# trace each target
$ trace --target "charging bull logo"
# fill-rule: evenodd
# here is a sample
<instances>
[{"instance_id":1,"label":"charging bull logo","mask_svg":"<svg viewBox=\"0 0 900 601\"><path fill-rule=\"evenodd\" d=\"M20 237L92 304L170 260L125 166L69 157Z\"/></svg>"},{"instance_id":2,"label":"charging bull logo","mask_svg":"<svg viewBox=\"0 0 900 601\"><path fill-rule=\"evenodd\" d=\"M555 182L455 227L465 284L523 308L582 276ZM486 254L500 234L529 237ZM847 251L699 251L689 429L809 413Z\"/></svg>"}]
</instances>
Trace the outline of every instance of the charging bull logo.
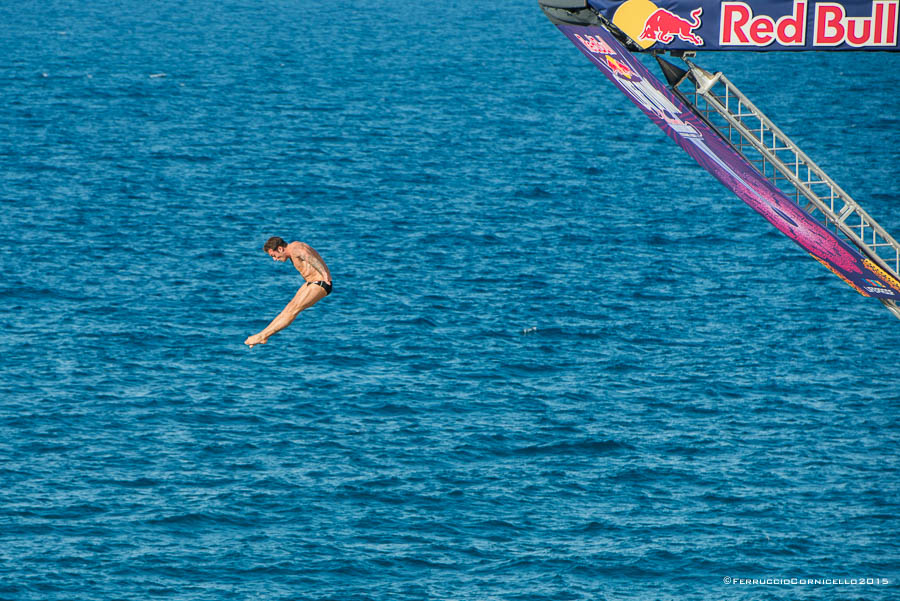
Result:
<instances>
[{"instance_id":1,"label":"charging bull logo","mask_svg":"<svg viewBox=\"0 0 900 601\"><path fill-rule=\"evenodd\" d=\"M698 46L704 45L701 37L692 32L701 26L700 16L702 12L702 7L690 12L692 20L689 21L663 8L659 8L646 19L640 39L645 40L654 40L666 44L672 42L675 37Z\"/></svg>"},{"instance_id":2,"label":"charging bull logo","mask_svg":"<svg viewBox=\"0 0 900 601\"><path fill-rule=\"evenodd\" d=\"M630 80L635 74L627 63L618 61L610 56L606 56L607 65L612 73L626 78Z\"/></svg>"}]
</instances>

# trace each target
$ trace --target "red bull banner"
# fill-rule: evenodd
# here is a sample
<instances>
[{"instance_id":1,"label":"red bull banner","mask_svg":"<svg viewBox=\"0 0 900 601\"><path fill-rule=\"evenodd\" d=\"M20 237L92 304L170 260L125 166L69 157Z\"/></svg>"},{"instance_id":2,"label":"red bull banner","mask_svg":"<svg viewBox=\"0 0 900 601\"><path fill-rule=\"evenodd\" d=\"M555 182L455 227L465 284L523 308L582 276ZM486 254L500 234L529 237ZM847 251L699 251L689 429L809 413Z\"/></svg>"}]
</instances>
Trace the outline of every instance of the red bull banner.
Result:
<instances>
[{"instance_id":1,"label":"red bull banner","mask_svg":"<svg viewBox=\"0 0 900 601\"><path fill-rule=\"evenodd\" d=\"M750 50L757 51L816 50L900 50L898 39L898 23L900 19L900 0L849 0L837 1L795 0L727 1L715 2L704 0L585 0L588 6L624 33L633 43L632 49L648 51L669 50Z\"/></svg>"},{"instance_id":2,"label":"red bull banner","mask_svg":"<svg viewBox=\"0 0 900 601\"><path fill-rule=\"evenodd\" d=\"M829 230L771 183L698 117L696 113L670 91L628 50L604 27L556 23L559 28L606 76L620 90L670 137L705 169L781 232L792 240L863 296L900 300L900 283L859 251Z\"/></svg>"}]
</instances>

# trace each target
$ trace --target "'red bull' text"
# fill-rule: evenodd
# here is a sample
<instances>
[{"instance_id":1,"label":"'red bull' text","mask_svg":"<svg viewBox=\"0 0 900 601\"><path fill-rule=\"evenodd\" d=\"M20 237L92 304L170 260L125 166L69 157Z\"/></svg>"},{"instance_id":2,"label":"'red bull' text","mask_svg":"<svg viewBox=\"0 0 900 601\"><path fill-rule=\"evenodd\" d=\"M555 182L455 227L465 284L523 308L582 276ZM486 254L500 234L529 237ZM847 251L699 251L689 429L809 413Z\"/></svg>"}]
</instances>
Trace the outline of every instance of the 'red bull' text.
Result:
<instances>
[{"instance_id":1,"label":"'red bull' text","mask_svg":"<svg viewBox=\"0 0 900 601\"><path fill-rule=\"evenodd\" d=\"M812 45L819 47L836 46L846 44L852 47L893 46L897 45L898 0L879 0L872 3L871 14L866 16L848 16L843 5L833 2L822 2L815 5L813 19ZM808 3L804 0L795 0L792 13L776 18L766 15L754 15L751 6L744 2L721 2L720 46L751 46L762 47L775 43L788 47L803 46L807 44Z\"/></svg>"}]
</instances>

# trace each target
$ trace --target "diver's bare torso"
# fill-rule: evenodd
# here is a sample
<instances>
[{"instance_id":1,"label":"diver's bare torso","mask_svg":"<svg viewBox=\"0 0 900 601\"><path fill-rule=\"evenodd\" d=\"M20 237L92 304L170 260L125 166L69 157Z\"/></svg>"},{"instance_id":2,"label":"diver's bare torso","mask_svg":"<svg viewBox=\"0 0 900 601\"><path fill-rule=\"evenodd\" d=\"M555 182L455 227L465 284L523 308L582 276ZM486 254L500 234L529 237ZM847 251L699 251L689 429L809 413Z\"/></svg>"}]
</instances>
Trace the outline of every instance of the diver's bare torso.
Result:
<instances>
[{"instance_id":1,"label":"diver's bare torso","mask_svg":"<svg viewBox=\"0 0 900 601\"><path fill-rule=\"evenodd\" d=\"M320 255L310 246L301 242L291 242L286 249L292 263L307 283L320 281L324 281L331 285L331 274Z\"/></svg>"}]
</instances>

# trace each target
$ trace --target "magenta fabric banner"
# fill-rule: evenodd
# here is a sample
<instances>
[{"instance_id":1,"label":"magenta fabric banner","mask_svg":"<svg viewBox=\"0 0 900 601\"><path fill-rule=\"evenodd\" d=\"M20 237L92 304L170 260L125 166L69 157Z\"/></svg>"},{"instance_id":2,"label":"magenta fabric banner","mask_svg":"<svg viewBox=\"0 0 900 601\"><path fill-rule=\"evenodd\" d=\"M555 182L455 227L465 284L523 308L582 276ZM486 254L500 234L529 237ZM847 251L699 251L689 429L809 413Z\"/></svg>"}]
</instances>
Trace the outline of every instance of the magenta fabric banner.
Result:
<instances>
[{"instance_id":1,"label":"magenta fabric banner","mask_svg":"<svg viewBox=\"0 0 900 601\"><path fill-rule=\"evenodd\" d=\"M687 106L670 91L630 52L605 28L563 25L559 28L606 76L670 137L703 167L785 235L793 240L862 295L900 300L900 283L853 247L838 237L791 200L726 143Z\"/></svg>"}]
</instances>

